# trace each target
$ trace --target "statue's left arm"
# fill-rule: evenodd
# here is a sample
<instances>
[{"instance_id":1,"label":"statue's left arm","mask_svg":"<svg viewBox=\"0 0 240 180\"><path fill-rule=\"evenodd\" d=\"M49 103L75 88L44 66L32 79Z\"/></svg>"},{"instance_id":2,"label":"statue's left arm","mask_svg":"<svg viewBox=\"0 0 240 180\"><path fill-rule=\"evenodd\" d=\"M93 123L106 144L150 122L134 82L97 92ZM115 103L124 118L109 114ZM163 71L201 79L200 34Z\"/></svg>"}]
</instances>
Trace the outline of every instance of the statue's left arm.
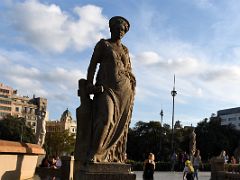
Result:
<instances>
[{"instance_id":1,"label":"statue's left arm","mask_svg":"<svg viewBox=\"0 0 240 180\"><path fill-rule=\"evenodd\" d=\"M124 50L127 58L128 63L127 66L127 70L131 83L133 91L134 90L136 86L136 79L133 73L132 74L131 60L129 54L129 52L126 46L124 46Z\"/></svg>"}]
</instances>

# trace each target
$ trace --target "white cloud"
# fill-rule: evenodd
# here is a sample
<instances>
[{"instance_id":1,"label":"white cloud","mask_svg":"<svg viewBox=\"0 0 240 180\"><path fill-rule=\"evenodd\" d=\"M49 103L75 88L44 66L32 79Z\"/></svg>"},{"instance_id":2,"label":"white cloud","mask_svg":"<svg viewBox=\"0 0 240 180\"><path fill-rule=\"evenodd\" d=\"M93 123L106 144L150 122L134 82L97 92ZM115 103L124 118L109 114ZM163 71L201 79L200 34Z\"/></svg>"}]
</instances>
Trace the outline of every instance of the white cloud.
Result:
<instances>
[{"instance_id":1,"label":"white cloud","mask_svg":"<svg viewBox=\"0 0 240 180\"><path fill-rule=\"evenodd\" d=\"M173 74L176 74L176 87L178 92L178 96L177 101L181 104L188 104L194 100L201 99L210 100L214 102L227 102L229 103L235 99L239 98L240 86L238 82L240 78L240 65L220 64L216 64L215 62L211 62L194 57L192 55L188 56L184 56L173 58L169 60L162 60L155 63L147 63L146 67L146 61L141 61L137 64L136 62L138 61L137 57L143 57L142 54L147 54L150 56L145 56L146 59L152 55L155 55L151 57L162 57L157 53L148 53L141 52L140 55L132 56L136 66L137 72L136 71L138 89L137 93L137 97L146 100L160 96L159 99L165 101L169 97L165 97L164 94L169 94L169 93L173 86ZM226 96L226 92L229 92L230 96Z\"/></svg>"},{"instance_id":2,"label":"white cloud","mask_svg":"<svg viewBox=\"0 0 240 180\"><path fill-rule=\"evenodd\" d=\"M213 7L213 4L209 1L211 0L193 0L193 1L196 5L197 6L200 8L205 8L203 9Z\"/></svg>"},{"instance_id":3,"label":"white cloud","mask_svg":"<svg viewBox=\"0 0 240 180\"><path fill-rule=\"evenodd\" d=\"M107 19L100 13L102 13L102 9L96 6L92 5L88 5L81 7L77 7L73 10L79 16L79 20L74 22L69 22L68 32L71 36L71 38L75 48L78 50L81 50L87 47L91 47L94 43L104 36L103 34L107 28Z\"/></svg>"},{"instance_id":4,"label":"white cloud","mask_svg":"<svg viewBox=\"0 0 240 180\"><path fill-rule=\"evenodd\" d=\"M0 61L2 66L0 66L1 77L1 81L5 80L11 83L14 88L20 89L22 93L26 93L28 95L35 94L39 96L48 97L48 98L52 95L58 91L58 93L67 94L76 91L78 83L78 79L83 78L84 74L79 70L75 68L67 67L69 68L64 68L59 66L55 67L47 67L47 65L43 64L41 66L35 65L29 65L21 64L22 62L15 59L23 58L23 53L15 52L15 55L9 56L9 52L5 52L0 49ZM27 60L28 55L26 53L26 62Z\"/></svg>"},{"instance_id":5,"label":"white cloud","mask_svg":"<svg viewBox=\"0 0 240 180\"><path fill-rule=\"evenodd\" d=\"M19 34L24 42L43 52L51 52L60 53L64 52L68 48L73 48L76 50L80 51L94 44L98 41L100 37L103 37L106 32L107 23L107 19L102 14L102 9L99 7L93 5L89 5L81 7L75 7L74 12L78 15L78 19L75 19L66 12L62 11L60 7L54 4L44 4L36 0L30 0L10 6L11 21L14 26L19 30Z\"/></svg>"},{"instance_id":6,"label":"white cloud","mask_svg":"<svg viewBox=\"0 0 240 180\"><path fill-rule=\"evenodd\" d=\"M150 65L155 64L161 61L161 60L160 56L155 52L150 51L146 52L143 52L137 55L136 60L137 58L137 62L138 61L144 65Z\"/></svg>"},{"instance_id":7,"label":"white cloud","mask_svg":"<svg viewBox=\"0 0 240 180\"><path fill-rule=\"evenodd\" d=\"M84 78L84 74L79 70L74 69L70 69L70 70L59 67L57 67L50 72L46 72L43 74L43 78L48 81L50 82L54 82L56 84L54 85L59 85L62 89L67 88L73 88L73 86L76 90L78 82L78 81L80 78Z\"/></svg>"}]
</instances>

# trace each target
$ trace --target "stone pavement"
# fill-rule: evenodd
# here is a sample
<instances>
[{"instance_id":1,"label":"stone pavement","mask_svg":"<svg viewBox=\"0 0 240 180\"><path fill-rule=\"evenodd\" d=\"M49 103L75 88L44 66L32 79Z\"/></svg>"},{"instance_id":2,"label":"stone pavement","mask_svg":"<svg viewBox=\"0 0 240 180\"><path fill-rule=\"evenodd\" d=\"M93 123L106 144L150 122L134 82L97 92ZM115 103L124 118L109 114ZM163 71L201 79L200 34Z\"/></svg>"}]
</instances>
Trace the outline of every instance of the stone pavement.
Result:
<instances>
[{"instance_id":1,"label":"stone pavement","mask_svg":"<svg viewBox=\"0 0 240 180\"><path fill-rule=\"evenodd\" d=\"M181 172L157 172L157 170L154 174L154 180L182 180L183 173ZM199 180L210 180L211 173L209 172L199 172ZM137 176L136 180L143 180L142 176L143 172L141 171L135 171L134 174L135 172Z\"/></svg>"},{"instance_id":2,"label":"stone pavement","mask_svg":"<svg viewBox=\"0 0 240 180\"><path fill-rule=\"evenodd\" d=\"M182 180L182 174L183 176L182 172L155 172L154 175L154 180ZM211 176L210 172L199 172L199 180L210 180L210 176ZM143 180L142 176L143 172L141 171L136 171L134 172L136 175L136 180ZM44 178L45 179L38 178L40 177L36 175L31 179L28 180L48 180L53 179L52 177ZM53 178L56 180L60 180L60 178Z\"/></svg>"}]
</instances>

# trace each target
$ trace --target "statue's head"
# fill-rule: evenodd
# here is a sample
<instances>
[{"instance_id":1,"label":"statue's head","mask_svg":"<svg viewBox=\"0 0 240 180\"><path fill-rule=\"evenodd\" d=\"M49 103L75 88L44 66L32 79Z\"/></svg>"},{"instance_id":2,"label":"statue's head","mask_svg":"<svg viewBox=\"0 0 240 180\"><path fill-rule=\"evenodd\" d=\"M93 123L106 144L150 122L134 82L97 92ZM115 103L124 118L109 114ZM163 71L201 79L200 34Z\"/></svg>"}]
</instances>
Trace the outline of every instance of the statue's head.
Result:
<instances>
[{"instance_id":1,"label":"statue's head","mask_svg":"<svg viewBox=\"0 0 240 180\"><path fill-rule=\"evenodd\" d=\"M120 16L116 16L112 17L109 21L110 32L111 32L113 36L118 36L115 38L119 38L121 39L123 37L126 32L128 32L129 28L130 28L130 24L129 24L128 20Z\"/></svg>"}]
</instances>

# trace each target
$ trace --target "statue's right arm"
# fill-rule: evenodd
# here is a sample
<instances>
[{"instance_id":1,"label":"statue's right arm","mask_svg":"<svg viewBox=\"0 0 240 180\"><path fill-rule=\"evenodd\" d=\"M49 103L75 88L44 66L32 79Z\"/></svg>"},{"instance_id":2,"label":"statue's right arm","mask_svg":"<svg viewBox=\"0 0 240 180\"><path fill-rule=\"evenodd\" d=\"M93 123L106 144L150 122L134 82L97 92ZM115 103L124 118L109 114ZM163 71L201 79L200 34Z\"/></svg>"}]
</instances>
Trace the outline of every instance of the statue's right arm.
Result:
<instances>
[{"instance_id":1,"label":"statue's right arm","mask_svg":"<svg viewBox=\"0 0 240 180\"><path fill-rule=\"evenodd\" d=\"M101 41L99 41L96 45L94 49L94 51L92 55L90 63L88 68L87 77L88 85L93 85L93 81L97 65L98 62L99 64L101 57Z\"/></svg>"}]
</instances>

